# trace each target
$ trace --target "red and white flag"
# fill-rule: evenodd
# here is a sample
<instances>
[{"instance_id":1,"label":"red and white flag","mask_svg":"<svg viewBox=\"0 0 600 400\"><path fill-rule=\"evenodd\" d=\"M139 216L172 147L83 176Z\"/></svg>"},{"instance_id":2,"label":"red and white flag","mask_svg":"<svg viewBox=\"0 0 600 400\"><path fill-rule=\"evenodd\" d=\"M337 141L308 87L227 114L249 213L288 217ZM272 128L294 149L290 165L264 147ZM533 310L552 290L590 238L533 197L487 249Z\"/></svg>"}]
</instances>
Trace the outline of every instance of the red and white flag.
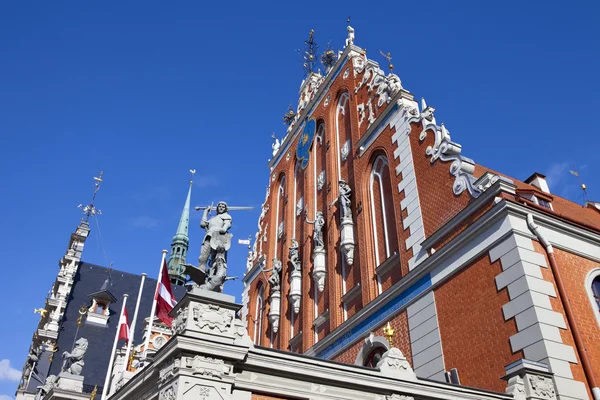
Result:
<instances>
[{"instance_id":1,"label":"red and white flag","mask_svg":"<svg viewBox=\"0 0 600 400\"><path fill-rule=\"evenodd\" d=\"M124 308L123 312L120 318L119 329L119 333L118 340L125 339L127 343L128 342L129 342L130 335L129 328L129 320L128 313L126 308Z\"/></svg>"},{"instance_id":2,"label":"red and white flag","mask_svg":"<svg viewBox=\"0 0 600 400\"><path fill-rule=\"evenodd\" d=\"M168 273L168 268L165 260L163 257L163 263L160 280L158 283L157 290L155 295L156 305L156 316L164 323L171 328L173 318L168 315L168 314L175 306L177 302L174 296Z\"/></svg>"}]
</instances>

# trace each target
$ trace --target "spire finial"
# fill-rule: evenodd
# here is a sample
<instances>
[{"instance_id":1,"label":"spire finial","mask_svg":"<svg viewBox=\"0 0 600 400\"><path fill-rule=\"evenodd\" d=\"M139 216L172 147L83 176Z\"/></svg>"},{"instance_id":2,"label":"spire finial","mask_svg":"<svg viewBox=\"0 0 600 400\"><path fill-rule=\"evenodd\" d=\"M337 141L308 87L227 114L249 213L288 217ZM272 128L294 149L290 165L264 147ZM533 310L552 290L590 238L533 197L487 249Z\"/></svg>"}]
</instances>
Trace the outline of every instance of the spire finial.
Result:
<instances>
[{"instance_id":1,"label":"spire finial","mask_svg":"<svg viewBox=\"0 0 600 400\"><path fill-rule=\"evenodd\" d=\"M394 67L395 66L391 63L392 55L391 57L391 53L388 52L387 54L380 50L380 54L388 61L388 67L391 73L393 71Z\"/></svg>"},{"instance_id":2,"label":"spire finial","mask_svg":"<svg viewBox=\"0 0 600 400\"><path fill-rule=\"evenodd\" d=\"M103 171L101 171L98 177L92 178L96 181L92 199L89 205L83 206L81 203L78 207L83 211L84 216L81 220L87 222L91 216L100 215L103 213L99 210L94 207L94 203L97 193L100 189L100 185L103 181L102 177L103 175Z\"/></svg>"},{"instance_id":3,"label":"spire finial","mask_svg":"<svg viewBox=\"0 0 600 400\"><path fill-rule=\"evenodd\" d=\"M305 71L306 77L312 73L316 72L317 66L317 55L319 46L314 40L314 29L311 29L309 33L309 39L304 41L304 45L305 45L303 50L296 50L302 56L303 62L303 67Z\"/></svg>"},{"instance_id":4,"label":"spire finial","mask_svg":"<svg viewBox=\"0 0 600 400\"><path fill-rule=\"evenodd\" d=\"M193 169L188 170L190 171L191 175L190 185L194 184L193 183L193 179L196 172L196 171L197 170Z\"/></svg>"}]
</instances>

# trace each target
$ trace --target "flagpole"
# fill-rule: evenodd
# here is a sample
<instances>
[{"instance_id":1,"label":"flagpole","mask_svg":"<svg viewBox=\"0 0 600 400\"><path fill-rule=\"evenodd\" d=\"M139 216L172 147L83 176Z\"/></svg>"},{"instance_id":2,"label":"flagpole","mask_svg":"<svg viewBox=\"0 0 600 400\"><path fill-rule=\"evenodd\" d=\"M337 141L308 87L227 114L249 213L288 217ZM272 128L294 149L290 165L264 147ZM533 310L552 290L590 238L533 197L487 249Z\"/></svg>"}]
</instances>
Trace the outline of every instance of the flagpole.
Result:
<instances>
[{"instance_id":1,"label":"flagpole","mask_svg":"<svg viewBox=\"0 0 600 400\"><path fill-rule=\"evenodd\" d=\"M142 276L136 305L134 313L133 320L130 327L130 338L128 341L123 371L126 371L128 366L130 353L132 348L135 336L135 329L137 318L142 293L145 280L147 274L142 272Z\"/></svg>"},{"instance_id":2,"label":"flagpole","mask_svg":"<svg viewBox=\"0 0 600 400\"><path fill-rule=\"evenodd\" d=\"M123 302L118 324L117 327L109 363L102 392L101 400L105 400L108 396L110 380L112 372L114 359L115 354L118 341L121 322L121 319L124 313L128 296L128 294L123 294Z\"/></svg>"},{"instance_id":3,"label":"flagpole","mask_svg":"<svg viewBox=\"0 0 600 400\"><path fill-rule=\"evenodd\" d=\"M146 337L142 359L146 359L148 351L149 343L152 330L153 323L156 311L157 295L159 287L161 281L162 273L163 266L165 262L166 254L169 252L166 250L162 250L162 255L156 287L152 305L149 323L148 326L148 331Z\"/></svg>"}]
</instances>

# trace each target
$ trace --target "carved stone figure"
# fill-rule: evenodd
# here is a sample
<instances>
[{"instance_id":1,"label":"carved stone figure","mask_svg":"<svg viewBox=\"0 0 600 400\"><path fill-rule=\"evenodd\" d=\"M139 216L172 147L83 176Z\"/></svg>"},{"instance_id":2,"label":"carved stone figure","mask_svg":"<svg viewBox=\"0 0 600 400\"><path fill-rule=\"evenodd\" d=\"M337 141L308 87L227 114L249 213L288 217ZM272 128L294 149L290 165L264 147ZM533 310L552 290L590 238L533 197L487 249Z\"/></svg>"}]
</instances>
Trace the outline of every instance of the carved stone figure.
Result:
<instances>
[{"instance_id":1,"label":"carved stone figure","mask_svg":"<svg viewBox=\"0 0 600 400\"><path fill-rule=\"evenodd\" d=\"M273 267L263 272L272 272L268 280L271 289L271 293L280 291L281 287L281 282L282 262L275 257L273 260Z\"/></svg>"},{"instance_id":2,"label":"carved stone figure","mask_svg":"<svg viewBox=\"0 0 600 400\"><path fill-rule=\"evenodd\" d=\"M348 36L346 40L346 46L347 46L354 43L355 33L354 29L350 26L348 25L347 29L348 33Z\"/></svg>"},{"instance_id":3,"label":"carved stone figure","mask_svg":"<svg viewBox=\"0 0 600 400\"><path fill-rule=\"evenodd\" d=\"M274 142L272 145L272 151L273 149L272 155L275 156L279 150L280 148L280 144L279 140L275 137L273 137L274 141Z\"/></svg>"},{"instance_id":4,"label":"carved stone figure","mask_svg":"<svg viewBox=\"0 0 600 400\"><path fill-rule=\"evenodd\" d=\"M42 400L55 386L56 388L57 381L57 377L54 375L49 375L46 379L44 385L38 386L36 392L35 400Z\"/></svg>"},{"instance_id":5,"label":"carved stone figure","mask_svg":"<svg viewBox=\"0 0 600 400\"><path fill-rule=\"evenodd\" d=\"M75 343L75 347L71 353L65 351L62 356L64 359L62 370L62 372L66 372L75 375L81 375L82 369L84 365L83 358L87 350L88 346L88 341L84 338L79 338Z\"/></svg>"},{"instance_id":6,"label":"carved stone figure","mask_svg":"<svg viewBox=\"0 0 600 400\"><path fill-rule=\"evenodd\" d=\"M253 251L249 251L248 254L246 262L246 272L250 271L253 265L254 255ZM255 243L256 245L256 242Z\"/></svg>"},{"instance_id":7,"label":"carved stone figure","mask_svg":"<svg viewBox=\"0 0 600 400\"><path fill-rule=\"evenodd\" d=\"M299 258L299 245L296 239L292 238L291 240L291 244L289 248L289 257L290 261L292 264L294 271L301 271L301 262Z\"/></svg>"},{"instance_id":8,"label":"carved stone figure","mask_svg":"<svg viewBox=\"0 0 600 400\"><path fill-rule=\"evenodd\" d=\"M351 199L351 189L344 179L342 179L338 182L339 192L339 197L329 206L332 206L339 202L341 206L340 220L352 220Z\"/></svg>"},{"instance_id":9,"label":"carved stone figure","mask_svg":"<svg viewBox=\"0 0 600 400\"><path fill-rule=\"evenodd\" d=\"M313 221L308 220L308 215L305 216L307 223L314 225L313 236L313 244L314 248L324 248L323 229L325 225L325 220L322 212L318 211L316 214L315 220Z\"/></svg>"},{"instance_id":10,"label":"carved stone figure","mask_svg":"<svg viewBox=\"0 0 600 400\"><path fill-rule=\"evenodd\" d=\"M232 225L232 219L228 212L228 208L226 203L221 201L217 204L216 215L208 219L211 207L205 208L202 219L200 223L201 228L206 229L206 233L202 245L200 252L198 268L204 271L208 268L207 262L210 257L216 255L218 245L222 244L226 251L230 244L231 236L228 232Z\"/></svg>"},{"instance_id":11,"label":"carved stone figure","mask_svg":"<svg viewBox=\"0 0 600 400\"><path fill-rule=\"evenodd\" d=\"M31 346L23 371L20 386L22 389L26 385L35 365L39 360L42 351L40 347L35 347Z\"/></svg>"}]
</instances>

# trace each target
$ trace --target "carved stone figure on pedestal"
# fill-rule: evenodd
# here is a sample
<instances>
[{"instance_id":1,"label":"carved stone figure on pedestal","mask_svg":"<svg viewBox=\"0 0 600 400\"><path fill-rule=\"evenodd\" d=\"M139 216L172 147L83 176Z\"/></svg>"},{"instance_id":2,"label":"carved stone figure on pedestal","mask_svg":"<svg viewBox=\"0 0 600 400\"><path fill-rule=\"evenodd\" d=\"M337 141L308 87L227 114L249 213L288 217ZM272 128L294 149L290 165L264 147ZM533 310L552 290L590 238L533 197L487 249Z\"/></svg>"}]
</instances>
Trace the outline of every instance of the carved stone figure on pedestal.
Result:
<instances>
[{"instance_id":1,"label":"carved stone figure on pedestal","mask_svg":"<svg viewBox=\"0 0 600 400\"><path fill-rule=\"evenodd\" d=\"M289 294L290 302L293 310L296 314L300 311L301 289L302 276L301 271L301 261L299 257L299 244L296 239L292 238L291 243L289 249L289 256L290 262L293 267L290 278L290 290Z\"/></svg>"},{"instance_id":2,"label":"carved stone figure on pedestal","mask_svg":"<svg viewBox=\"0 0 600 400\"><path fill-rule=\"evenodd\" d=\"M313 236L313 248L324 248L323 229L325 225L325 220L322 212L318 210L314 221L310 221L308 218L307 212L305 217L307 223L314 225Z\"/></svg>"},{"instance_id":3,"label":"carved stone figure on pedestal","mask_svg":"<svg viewBox=\"0 0 600 400\"><path fill-rule=\"evenodd\" d=\"M351 189L344 179L342 179L338 182L339 192L339 197L329 206L331 207L339 202L341 206L340 209L340 220L352 220L351 199Z\"/></svg>"},{"instance_id":4,"label":"carved stone figure on pedestal","mask_svg":"<svg viewBox=\"0 0 600 400\"><path fill-rule=\"evenodd\" d=\"M352 210L351 195L352 190L345 180L341 179L338 183L339 189L339 196L330 206L330 207L339 202L340 206L340 246L345 256L346 261L349 265L353 265L354 249L355 245L354 238Z\"/></svg>"},{"instance_id":5,"label":"carved stone figure on pedestal","mask_svg":"<svg viewBox=\"0 0 600 400\"><path fill-rule=\"evenodd\" d=\"M63 365L61 371L69 373L75 375L81 375L82 369L84 365L83 358L87 350L88 346L88 341L84 338L79 338L75 343L75 347L71 353L65 351L62 356L64 359Z\"/></svg>"},{"instance_id":6,"label":"carved stone figure on pedestal","mask_svg":"<svg viewBox=\"0 0 600 400\"><path fill-rule=\"evenodd\" d=\"M56 388L57 377L54 375L49 375L46 379L44 385L38 386L36 392L35 400L42 400L55 386Z\"/></svg>"}]
</instances>

